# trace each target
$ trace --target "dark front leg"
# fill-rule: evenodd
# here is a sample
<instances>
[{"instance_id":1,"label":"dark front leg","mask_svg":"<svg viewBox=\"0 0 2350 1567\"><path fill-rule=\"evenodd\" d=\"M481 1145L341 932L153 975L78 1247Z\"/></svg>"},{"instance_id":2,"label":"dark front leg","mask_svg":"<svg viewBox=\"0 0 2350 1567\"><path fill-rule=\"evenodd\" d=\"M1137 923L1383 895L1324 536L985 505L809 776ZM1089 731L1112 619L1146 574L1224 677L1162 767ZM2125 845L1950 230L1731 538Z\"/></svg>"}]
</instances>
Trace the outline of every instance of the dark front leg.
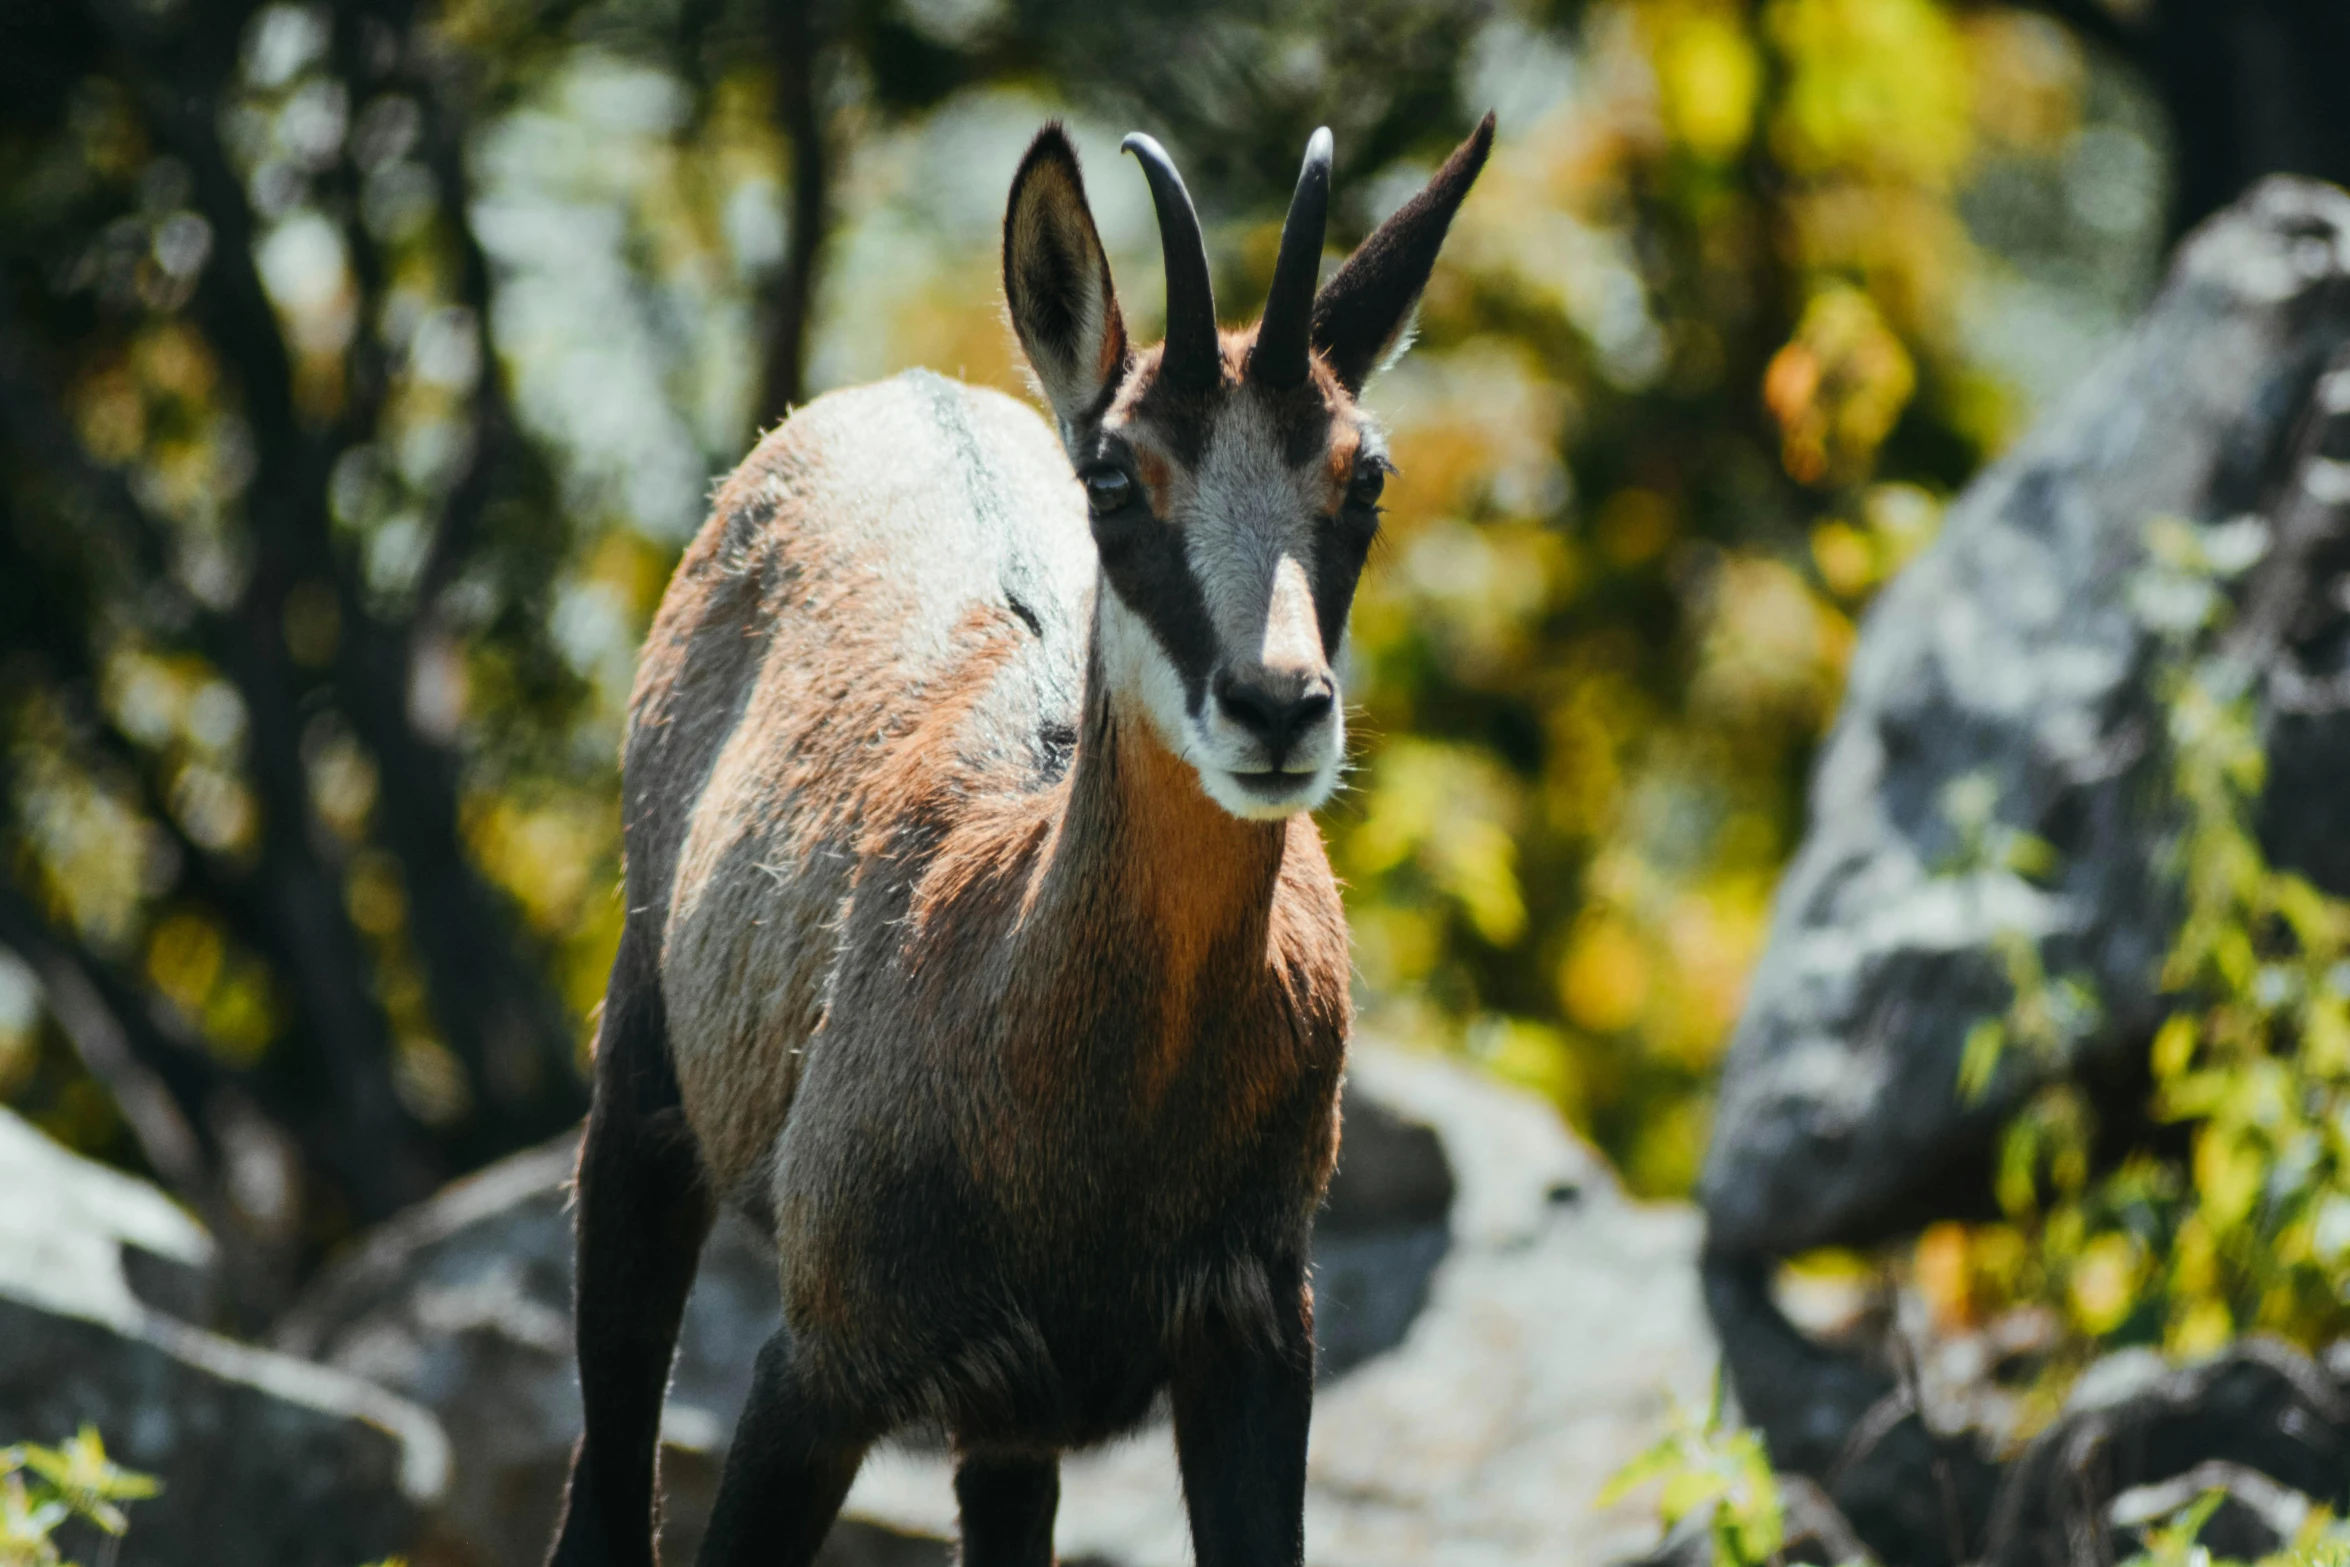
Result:
<instances>
[{"instance_id":1,"label":"dark front leg","mask_svg":"<svg viewBox=\"0 0 2350 1567\"><path fill-rule=\"evenodd\" d=\"M820 1550L859 1469L870 1439L813 1396L795 1361L788 1329L779 1329L759 1352L747 1401L725 1462L710 1522L697 1559L699 1567L809 1567Z\"/></svg>"},{"instance_id":2,"label":"dark front leg","mask_svg":"<svg viewBox=\"0 0 2350 1567\"><path fill-rule=\"evenodd\" d=\"M974 1453L962 1456L954 1478L961 1523L960 1567L1052 1567L1053 1529L1059 1495L1057 1459L1049 1455L1009 1455Z\"/></svg>"},{"instance_id":3,"label":"dark front leg","mask_svg":"<svg viewBox=\"0 0 2350 1567\"><path fill-rule=\"evenodd\" d=\"M1301 1262L1291 1262L1273 1270L1273 1323L1217 1322L1179 1358L1172 1385L1176 1440L1198 1567L1299 1567L1303 1560L1303 1508L1314 1368L1311 1299Z\"/></svg>"}]
</instances>

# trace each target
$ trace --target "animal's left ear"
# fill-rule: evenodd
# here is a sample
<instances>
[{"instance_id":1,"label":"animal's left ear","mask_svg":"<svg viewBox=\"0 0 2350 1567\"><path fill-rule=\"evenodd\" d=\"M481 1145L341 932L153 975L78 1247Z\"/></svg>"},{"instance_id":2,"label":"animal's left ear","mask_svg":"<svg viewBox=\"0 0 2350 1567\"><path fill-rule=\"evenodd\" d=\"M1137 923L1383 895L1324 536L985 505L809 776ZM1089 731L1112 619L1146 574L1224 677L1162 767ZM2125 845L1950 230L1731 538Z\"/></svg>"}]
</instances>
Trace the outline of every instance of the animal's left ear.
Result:
<instances>
[{"instance_id":1,"label":"animal's left ear","mask_svg":"<svg viewBox=\"0 0 2350 1567\"><path fill-rule=\"evenodd\" d=\"M1452 220L1487 159L1495 130L1495 116L1489 112L1425 187L1368 237L1321 291L1314 306L1312 340L1349 391L1359 393L1365 380L1396 349L1428 280Z\"/></svg>"},{"instance_id":2,"label":"animal's left ear","mask_svg":"<svg viewBox=\"0 0 2350 1567\"><path fill-rule=\"evenodd\" d=\"M1040 131L1019 166L1012 185L1004 227L1003 278L1011 320L1026 355L1065 433L1095 419L1126 368L1128 344L1106 257L1084 191L1075 149L1057 121Z\"/></svg>"}]
</instances>

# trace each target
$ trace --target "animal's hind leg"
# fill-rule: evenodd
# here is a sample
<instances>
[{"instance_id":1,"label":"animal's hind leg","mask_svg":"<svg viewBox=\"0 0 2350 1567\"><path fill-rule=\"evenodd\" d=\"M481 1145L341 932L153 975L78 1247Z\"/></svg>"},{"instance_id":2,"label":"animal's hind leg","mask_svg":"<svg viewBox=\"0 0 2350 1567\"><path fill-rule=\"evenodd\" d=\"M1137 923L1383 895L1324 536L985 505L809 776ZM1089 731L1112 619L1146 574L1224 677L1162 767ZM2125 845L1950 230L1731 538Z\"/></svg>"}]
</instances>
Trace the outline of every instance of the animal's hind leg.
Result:
<instances>
[{"instance_id":1,"label":"animal's hind leg","mask_svg":"<svg viewBox=\"0 0 2350 1567\"><path fill-rule=\"evenodd\" d=\"M1054 1522L1059 1496L1058 1461L1052 1456L977 1454L967 1454L958 1465L954 1481L961 1521L961 1567L1051 1567Z\"/></svg>"},{"instance_id":2,"label":"animal's hind leg","mask_svg":"<svg viewBox=\"0 0 2350 1567\"><path fill-rule=\"evenodd\" d=\"M574 1459L550 1567L649 1567L655 1560L655 1464L661 1411L681 1316L714 1210L669 1058L654 932L635 920L625 927L609 985L598 1045L594 1099L578 1169L574 1308L576 1342L586 1426Z\"/></svg>"},{"instance_id":3,"label":"animal's hind leg","mask_svg":"<svg viewBox=\"0 0 2350 1567\"><path fill-rule=\"evenodd\" d=\"M869 1439L833 1416L813 1398L795 1368L787 1329L778 1329L758 1354L751 1388L726 1460L716 1501L698 1559L699 1567L808 1567L820 1549L861 1464Z\"/></svg>"}]
</instances>

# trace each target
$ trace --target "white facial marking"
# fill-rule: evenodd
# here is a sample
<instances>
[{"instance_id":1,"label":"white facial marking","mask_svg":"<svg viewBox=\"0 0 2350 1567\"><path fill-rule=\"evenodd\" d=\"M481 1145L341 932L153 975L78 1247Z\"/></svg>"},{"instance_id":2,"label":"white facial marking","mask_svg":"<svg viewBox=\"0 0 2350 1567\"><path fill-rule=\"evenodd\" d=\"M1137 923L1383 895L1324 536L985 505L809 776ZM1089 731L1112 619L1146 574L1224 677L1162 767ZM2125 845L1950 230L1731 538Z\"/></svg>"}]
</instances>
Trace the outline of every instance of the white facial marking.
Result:
<instances>
[{"instance_id":1,"label":"white facial marking","mask_svg":"<svg viewBox=\"0 0 2350 1567\"><path fill-rule=\"evenodd\" d=\"M1146 717L1161 744L1180 759L1198 765L1188 743L1185 693L1181 675L1148 624L1105 583L1097 596L1098 637L1105 681L1124 709L1139 709Z\"/></svg>"},{"instance_id":2,"label":"white facial marking","mask_svg":"<svg viewBox=\"0 0 2350 1567\"><path fill-rule=\"evenodd\" d=\"M1258 656L1259 662L1268 669L1315 669L1323 663L1319 626L1305 569L1295 556L1285 554L1277 561Z\"/></svg>"}]
</instances>

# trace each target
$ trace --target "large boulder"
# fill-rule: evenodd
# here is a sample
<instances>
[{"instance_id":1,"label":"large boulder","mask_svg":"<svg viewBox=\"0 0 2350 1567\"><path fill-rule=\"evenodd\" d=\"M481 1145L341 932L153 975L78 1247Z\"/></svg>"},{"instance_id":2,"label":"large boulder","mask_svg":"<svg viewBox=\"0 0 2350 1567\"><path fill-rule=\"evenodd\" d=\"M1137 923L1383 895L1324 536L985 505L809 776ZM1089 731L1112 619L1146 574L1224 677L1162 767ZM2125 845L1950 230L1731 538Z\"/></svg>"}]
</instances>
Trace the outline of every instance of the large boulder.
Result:
<instances>
[{"instance_id":1,"label":"large boulder","mask_svg":"<svg viewBox=\"0 0 2350 1567\"><path fill-rule=\"evenodd\" d=\"M119 1461L162 1480L160 1496L134 1504L122 1567L351 1567L407 1545L447 1480L450 1449L432 1415L366 1381L213 1336L167 1313L205 1300L214 1248L205 1233L156 1190L67 1152L12 1114L0 1113L0 1324L0 1439L53 1441L93 1423Z\"/></svg>"},{"instance_id":2,"label":"large boulder","mask_svg":"<svg viewBox=\"0 0 2350 1567\"><path fill-rule=\"evenodd\" d=\"M1307 1525L1311 1560L1350 1563L1603 1563L1645 1546L1652 1531L1637 1503L1595 1515L1593 1501L1609 1474L1662 1430L1668 1398L1703 1399L1714 1367L1693 1270L1699 1226L1691 1209L1635 1205L1547 1108L1438 1060L1358 1047L1349 1081L1341 1169L1316 1236L1317 1314L1326 1374L1315 1419ZM566 1142L492 1168L388 1226L316 1286L285 1324L279 1346L374 1379L438 1411L457 1446L457 1479L419 1562L524 1567L542 1555L579 1414L568 1340L569 1223L564 1192L573 1151ZM730 1218L713 1235L687 1314L663 1433L669 1558L691 1559L757 1344L776 1322L774 1261L759 1237ZM1190 1561L1170 1438L1163 1427L1066 1463L1058 1542L1063 1560L1145 1567ZM950 1474L940 1454L893 1448L869 1460L826 1553L832 1567L944 1567L954 1523Z\"/></svg>"},{"instance_id":3,"label":"large boulder","mask_svg":"<svg viewBox=\"0 0 2350 1567\"><path fill-rule=\"evenodd\" d=\"M1978 1211L1988 1200L1987 1152L1998 1125L2051 1066L2012 1050L1991 1092L1971 1105L1955 1091L1966 1033L2009 1002L2000 941L2019 932L2037 941L2046 971L2092 978L2103 1012L2068 1067L2109 1083L2109 1103L2132 1105L2177 908L2162 876L2161 714L2152 683L2170 620L2149 568L2149 524L2171 517L2213 527L2255 517L2274 545L2248 580L2237 648L2256 672L2272 774L2265 828L2272 852L2335 890L2350 891L2350 690L2338 571L2321 544L2340 533L2349 488L2326 429L2350 407L2350 383L2320 377L2350 340L2350 195L2309 181L2272 180L2189 240L2151 310L2059 407L1952 507L1940 536L1879 598L1862 629L1841 714L1819 757L1803 841L1778 891L1769 940L1727 1058L1701 1192L1714 1249L1775 1256L1895 1235L1929 1217ZM2052 868L2036 881L1994 865L1954 868L1964 848L1950 788L1979 779L2003 827L2038 837L2054 850Z\"/></svg>"},{"instance_id":4,"label":"large boulder","mask_svg":"<svg viewBox=\"0 0 2350 1567\"><path fill-rule=\"evenodd\" d=\"M2242 1501L2287 1500L2286 1516L2298 1522L2320 1506L2339 1514L2350 1498L2350 1399L2327 1366L2278 1341L2253 1337L2203 1362L2175 1368L2147 1349L2121 1352L2095 1364L2074 1389L2063 1414L2010 1465L1989 1524L1985 1567L2067 1567L2102 1548L2119 1557L2108 1537L2116 1526L2159 1520L2209 1488L2223 1488ZM2202 1541L2222 1557L2258 1558L2289 1544L2294 1528L2276 1524L2277 1507L2231 1506L2205 1530ZM2126 1504L2133 1492L2149 1502L2133 1512Z\"/></svg>"},{"instance_id":5,"label":"large boulder","mask_svg":"<svg viewBox=\"0 0 2350 1567\"><path fill-rule=\"evenodd\" d=\"M373 1231L354 1253L320 1277L281 1321L273 1341L279 1349L364 1378L435 1410L456 1446L455 1474L418 1558L445 1567L533 1567L545 1557L581 1415L571 1338L572 1220L568 1196L578 1137L571 1134L476 1173ZM668 1559L690 1561L714 1497L718 1467L746 1394L748 1371L760 1345L780 1320L772 1252L764 1239L731 1213L721 1218L706 1246L681 1338L662 1430L664 1479L669 1493Z\"/></svg>"},{"instance_id":6,"label":"large boulder","mask_svg":"<svg viewBox=\"0 0 2350 1567\"><path fill-rule=\"evenodd\" d=\"M2015 1567L2109 1550L2118 1487L2180 1485L2203 1463L2246 1477L2246 1496L2307 1492L2333 1503L2345 1427L2324 1375L2264 1350L2172 1375L2120 1402L2098 1402L2114 1371L2018 1463L2001 1466L2002 1432L1918 1390L1915 1346L1899 1331L1869 1354L1820 1344L1793 1328L1774 1296L1774 1261L1817 1246L1870 1246L1939 1219L1988 1213L1995 1137L2021 1099L2061 1071L2085 1086L2112 1147L2146 1132L2147 1044L2164 1010L2158 983L2180 910L2164 858L2175 835L2162 679L2219 591L2234 598L2219 645L2243 680L2269 764L2260 830L2269 855L2338 894L2350 887L2350 365L2350 194L2283 178L2264 184L2185 243L2162 294L2091 375L1952 507L1939 539L1882 595L1860 633L1844 707L1818 761L1805 837L1777 895L1769 941L1728 1054L1701 1191L1707 1222L1706 1295L1732 1389L1781 1468L1814 1478L1878 1557L1916 1567L1983 1557ZM2085 975L2098 998L2061 1054L2010 1048L1987 1092L1970 1103L1958 1081L1969 1030L2009 1008L2008 951L2020 935L2050 976ZM2155 524L2196 529L2210 573L2199 577L2156 555ZM2053 850L2031 873L1994 850L2002 835Z\"/></svg>"}]
</instances>

